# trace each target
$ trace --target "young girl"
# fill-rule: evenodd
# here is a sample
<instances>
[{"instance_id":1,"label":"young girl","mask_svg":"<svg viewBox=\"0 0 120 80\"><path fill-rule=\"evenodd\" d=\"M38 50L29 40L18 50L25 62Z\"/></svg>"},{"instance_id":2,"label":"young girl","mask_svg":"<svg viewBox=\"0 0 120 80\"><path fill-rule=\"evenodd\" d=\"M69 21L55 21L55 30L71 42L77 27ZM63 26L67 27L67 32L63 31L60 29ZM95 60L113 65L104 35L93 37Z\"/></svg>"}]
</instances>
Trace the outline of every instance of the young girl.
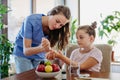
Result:
<instances>
[{"instance_id":1,"label":"young girl","mask_svg":"<svg viewBox=\"0 0 120 80\"><path fill-rule=\"evenodd\" d=\"M45 58L45 53L49 50L50 44L52 48L53 47L56 45L60 50L64 48L64 46L68 43L68 39L67 35L69 34L69 20L71 16L70 10L67 6L61 5L59 5L50 10L47 15L41 14L33 14L27 17L24 21L18 34L16 38L14 49L14 51L13 53L15 56L16 72L19 73L35 68L39 63L40 60L44 60ZM43 38L44 37L46 38ZM62 38L63 37L65 38Z\"/></svg>"},{"instance_id":2,"label":"young girl","mask_svg":"<svg viewBox=\"0 0 120 80\"><path fill-rule=\"evenodd\" d=\"M80 70L94 71L99 72L101 68L100 69L102 60L103 56L102 58L102 52L97 48L93 45L93 43L95 39L95 30L94 30L96 27L96 23L95 21L92 25L88 25L80 26L77 30L76 34L77 42L79 46L80 47L72 51L70 58L67 57L61 54L58 54L62 52L57 52L53 50L52 50L46 54L47 59L51 59L58 58L60 59L67 64L70 65L70 62L73 62L71 63L75 65L79 64L80 66Z\"/></svg>"}]
</instances>

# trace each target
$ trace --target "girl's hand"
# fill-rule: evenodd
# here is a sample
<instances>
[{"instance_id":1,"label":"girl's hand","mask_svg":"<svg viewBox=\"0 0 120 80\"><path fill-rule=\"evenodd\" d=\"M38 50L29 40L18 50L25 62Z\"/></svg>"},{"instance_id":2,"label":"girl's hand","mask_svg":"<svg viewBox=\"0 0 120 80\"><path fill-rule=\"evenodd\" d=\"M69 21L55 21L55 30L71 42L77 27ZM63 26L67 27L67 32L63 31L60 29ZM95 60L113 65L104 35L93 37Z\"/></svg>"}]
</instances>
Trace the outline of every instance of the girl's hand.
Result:
<instances>
[{"instance_id":1,"label":"girl's hand","mask_svg":"<svg viewBox=\"0 0 120 80\"><path fill-rule=\"evenodd\" d=\"M46 54L46 58L50 60L52 60L56 58L59 58L59 56L62 56L62 52L60 51L56 52L55 50L51 50Z\"/></svg>"},{"instance_id":2,"label":"girl's hand","mask_svg":"<svg viewBox=\"0 0 120 80\"><path fill-rule=\"evenodd\" d=\"M44 38L42 38L41 46L42 46L44 52L47 52L51 50L50 43L48 39Z\"/></svg>"},{"instance_id":3,"label":"girl's hand","mask_svg":"<svg viewBox=\"0 0 120 80\"><path fill-rule=\"evenodd\" d=\"M62 51L59 50L58 52L61 56L62 55Z\"/></svg>"},{"instance_id":4,"label":"girl's hand","mask_svg":"<svg viewBox=\"0 0 120 80\"><path fill-rule=\"evenodd\" d=\"M54 50L50 50L46 55L46 58L50 60L51 60L55 59L57 54Z\"/></svg>"}]
</instances>

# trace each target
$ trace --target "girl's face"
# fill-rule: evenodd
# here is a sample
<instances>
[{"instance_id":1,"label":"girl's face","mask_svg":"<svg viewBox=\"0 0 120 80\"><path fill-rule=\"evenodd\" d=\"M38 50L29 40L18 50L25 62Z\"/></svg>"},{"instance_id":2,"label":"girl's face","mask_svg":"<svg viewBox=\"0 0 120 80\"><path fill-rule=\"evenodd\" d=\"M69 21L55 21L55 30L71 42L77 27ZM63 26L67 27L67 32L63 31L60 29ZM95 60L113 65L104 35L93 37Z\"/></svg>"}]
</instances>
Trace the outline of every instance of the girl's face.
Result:
<instances>
[{"instance_id":1,"label":"girl's face","mask_svg":"<svg viewBox=\"0 0 120 80\"><path fill-rule=\"evenodd\" d=\"M56 15L49 16L48 25L49 25L49 29L52 30L59 29L64 25L70 21L64 16L60 14L58 14Z\"/></svg>"},{"instance_id":2,"label":"girl's face","mask_svg":"<svg viewBox=\"0 0 120 80\"><path fill-rule=\"evenodd\" d=\"M76 33L77 42L80 47L81 48L85 48L91 46L92 42L93 44L94 38L93 36L89 36L89 34L84 31L86 30L78 30Z\"/></svg>"}]
</instances>

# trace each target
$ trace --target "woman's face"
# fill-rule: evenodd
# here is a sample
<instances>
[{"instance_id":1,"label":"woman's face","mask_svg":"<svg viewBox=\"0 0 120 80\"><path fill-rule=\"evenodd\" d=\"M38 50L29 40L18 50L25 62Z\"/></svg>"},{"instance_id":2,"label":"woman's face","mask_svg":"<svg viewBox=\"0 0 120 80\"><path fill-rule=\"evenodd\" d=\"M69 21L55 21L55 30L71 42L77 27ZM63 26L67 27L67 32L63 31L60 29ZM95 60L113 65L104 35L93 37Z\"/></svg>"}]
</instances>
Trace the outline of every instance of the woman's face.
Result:
<instances>
[{"instance_id":1,"label":"woman's face","mask_svg":"<svg viewBox=\"0 0 120 80\"><path fill-rule=\"evenodd\" d=\"M49 29L52 30L59 29L64 25L70 21L64 16L60 14L58 14L56 15L49 16L48 25L49 25Z\"/></svg>"},{"instance_id":2,"label":"woman's face","mask_svg":"<svg viewBox=\"0 0 120 80\"><path fill-rule=\"evenodd\" d=\"M84 31L86 30L78 30L76 33L77 42L80 47L83 48L88 47L93 43L94 39L94 37L93 36L89 36L89 34Z\"/></svg>"}]
</instances>

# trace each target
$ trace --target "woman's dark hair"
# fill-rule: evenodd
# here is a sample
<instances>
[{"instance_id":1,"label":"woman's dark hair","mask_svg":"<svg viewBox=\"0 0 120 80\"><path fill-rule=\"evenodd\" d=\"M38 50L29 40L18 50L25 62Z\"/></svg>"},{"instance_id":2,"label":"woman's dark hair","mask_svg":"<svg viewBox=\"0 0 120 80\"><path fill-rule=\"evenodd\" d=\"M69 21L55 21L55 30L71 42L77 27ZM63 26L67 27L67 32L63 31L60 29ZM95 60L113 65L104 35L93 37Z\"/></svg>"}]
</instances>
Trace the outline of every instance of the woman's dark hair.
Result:
<instances>
[{"instance_id":1,"label":"woman's dark hair","mask_svg":"<svg viewBox=\"0 0 120 80\"><path fill-rule=\"evenodd\" d=\"M70 33L69 30L69 24L71 23L66 23L64 26L59 29L51 30L50 31L49 36L48 34L49 38L48 38L51 44L51 47L54 47L56 44L57 42L57 47L61 50L65 48L65 47L68 43L68 34ZM70 9L67 7L63 5L60 5L55 7L50 11L49 11L47 15L49 16L52 15L62 14L63 15L69 20L71 16Z\"/></svg>"},{"instance_id":2,"label":"woman's dark hair","mask_svg":"<svg viewBox=\"0 0 120 80\"><path fill-rule=\"evenodd\" d=\"M96 26L97 24L98 23L94 22L90 25L86 25L80 26L79 27L77 30L77 31L82 30L83 30L91 36L92 34L95 38L96 36L95 28L98 26Z\"/></svg>"}]
</instances>

